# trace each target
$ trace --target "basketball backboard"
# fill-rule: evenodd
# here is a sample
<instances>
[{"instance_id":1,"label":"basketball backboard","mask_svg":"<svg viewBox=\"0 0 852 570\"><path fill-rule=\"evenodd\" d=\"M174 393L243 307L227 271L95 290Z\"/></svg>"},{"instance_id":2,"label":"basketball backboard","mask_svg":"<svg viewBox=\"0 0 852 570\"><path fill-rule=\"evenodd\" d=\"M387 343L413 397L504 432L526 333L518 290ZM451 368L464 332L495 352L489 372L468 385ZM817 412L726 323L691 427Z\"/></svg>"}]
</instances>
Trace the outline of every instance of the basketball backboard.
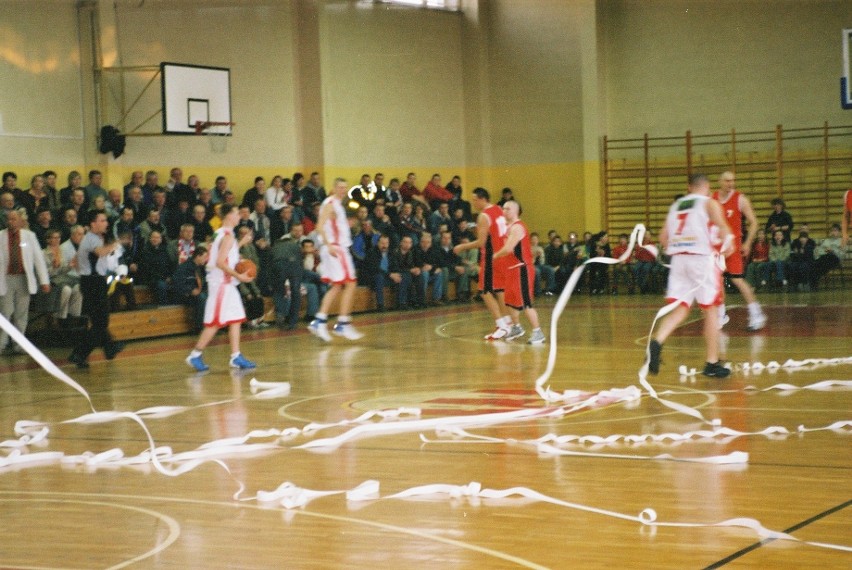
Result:
<instances>
[{"instance_id":1,"label":"basketball backboard","mask_svg":"<svg viewBox=\"0 0 852 570\"><path fill-rule=\"evenodd\" d=\"M230 69L164 62L159 65L161 70L163 134L197 134L196 123L232 123L230 95ZM231 126L227 125L226 132L216 134L231 134Z\"/></svg>"},{"instance_id":2,"label":"basketball backboard","mask_svg":"<svg viewBox=\"0 0 852 570\"><path fill-rule=\"evenodd\" d=\"M844 29L842 36L842 60L843 66L841 80L841 105L843 109L852 109L852 85L850 85L850 77L852 77L852 69L850 69L850 42L852 42L852 29Z\"/></svg>"}]
</instances>

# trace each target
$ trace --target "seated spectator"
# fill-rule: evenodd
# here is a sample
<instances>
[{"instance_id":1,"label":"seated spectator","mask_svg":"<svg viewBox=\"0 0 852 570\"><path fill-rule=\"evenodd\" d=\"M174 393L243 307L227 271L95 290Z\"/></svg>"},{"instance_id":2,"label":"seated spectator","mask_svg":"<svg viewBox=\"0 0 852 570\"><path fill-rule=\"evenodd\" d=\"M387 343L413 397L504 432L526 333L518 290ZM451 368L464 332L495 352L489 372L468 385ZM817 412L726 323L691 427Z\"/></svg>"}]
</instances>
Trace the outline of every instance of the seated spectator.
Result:
<instances>
[{"instance_id":1,"label":"seated spectator","mask_svg":"<svg viewBox=\"0 0 852 570\"><path fill-rule=\"evenodd\" d=\"M122 201L126 201L129 200L130 192L131 188L137 187L141 189L144 183L144 173L141 171L133 171L131 174L131 178L128 184L123 187Z\"/></svg>"},{"instance_id":2,"label":"seated spectator","mask_svg":"<svg viewBox=\"0 0 852 570\"><path fill-rule=\"evenodd\" d=\"M625 261L612 266L613 278L613 294L618 294L618 282L624 282L626 291L631 294L634 292L633 275L633 267L635 264L635 248L627 257ZM618 259L627 252L629 239L627 234L619 234L619 244L611 252L612 257Z\"/></svg>"},{"instance_id":3,"label":"seated spectator","mask_svg":"<svg viewBox=\"0 0 852 570\"><path fill-rule=\"evenodd\" d=\"M360 206L356 209L354 217L351 218L352 222L350 226L352 231L352 237L356 236L361 230L361 226L363 221L369 219L369 209L365 206Z\"/></svg>"},{"instance_id":4,"label":"seated spectator","mask_svg":"<svg viewBox=\"0 0 852 570\"><path fill-rule=\"evenodd\" d=\"M441 185L441 176L436 173L432 177L423 190L423 196L428 204L430 210L435 210L441 202L449 203L455 197L446 188Z\"/></svg>"},{"instance_id":5,"label":"seated spectator","mask_svg":"<svg viewBox=\"0 0 852 570\"><path fill-rule=\"evenodd\" d=\"M306 238L301 241L301 251L303 262L302 285L306 298L306 320L310 321L314 319L316 313L319 309L320 304L320 300L324 295L329 286L323 282L319 271L320 261L320 257L313 240Z\"/></svg>"},{"instance_id":6,"label":"seated spectator","mask_svg":"<svg viewBox=\"0 0 852 570\"><path fill-rule=\"evenodd\" d=\"M218 204L223 202L225 192L229 191L227 178L221 175L216 177L214 184L214 188L211 190L210 199L210 203L213 205ZM201 198L201 194L199 194L199 199Z\"/></svg>"},{"instance_id":7,"label":"seated spectator","mask_svg":"<svg viewBox=\"0 0 852 570\"><path fill-rule=\"evenodd\" d=\"M247 189L239 206L248 208L250 213L253 209L257 200L266 197L266 184L265 179L261 176L256 176L253 187Z\"/></svg>"},{"instance_id":8,"label":"seated spectator","mask_svg":"<svg viewBox=\"0 0 852 570\"><path fill-rule=\"evenodd\" d=\"M776 197L771 202L774 211L770 215L765 228L767 234L774 236L774 232L779 229L784 233L785 241L790 242L791 238L791 232L793 228L793 221L792 217L785 209L786 205L783 199Z\"/></svg>"},{"instance_id":9,"label":"seated spectator","mask_svg":"<svg viewBox=\"0 0 852 570\"><path fill-rule=\"evenodd\" d=\"M69 208L74 210L76 214L75 223L86 224L88 223L88 219L87 210L85 206L85 193L83 189L75 189L72 194Z\"/></svg>"},{"instance_id":10,"label":"seated spectator","mask_svg":"<svg viewBox=\"0 0 852 570\"><path fill-rule=\"evenodd\" d=\"M412 202L419 202L428 208L428 203L421 190L416 187L416 176L413 172L408 174L406 180L399 188L399 192L402 198L403 202L409 203Z\"/></svg>"},{"instance_id":11,"label":"seated spectator","mask_svg":"<svg viewBox=\"0 0 852 570\"><path fill-rule=\"evenodd\" d=\"M284 178L280 175L275 175L272 179L269 186L265 192L266 202L270 212L268 213L272 220L280 215L280 210L289 204L290 195L284 189Z\"/></svg>"},{"instance_id":12,"label":"seated spectator","mask_svg":"<svg viewBox=\"0 0 852 570\"><path fill-rule=\"evenodd\" d=\"M446 202L438 202L428 221L428 230L433 236L433 238L438 239L440 238L440 230L441 226L446 226L446 231L452 231L453 227L454 227L453 220L449 212L449 204Z\"/></svg>"},{"instance_id":13,"label":"seated spectator","mask_svg":"<svg viewBox=\"0 0 852 570\"><path fill-rule=\"evenodd\" d=\"M170 177L165 187L167 200L168 205L173 207L180 201L186 201L188 204L194 202L196 195L196 190L198 182L196 177L196 186L192 187L187 183L183 183L183 172L181 168L176 167L171 169L170 173Z\"/></svg>"},{"instance_id":14,"label":"seated spectator","mask_svg":"<svg viewBox=\"0 0 852 570\"><path fill-rule=\"evenodd\" d=\"M82 177L81 173L73 169L67 176L68 185L59 191L59 208L69 205L71 201L71 197L74 190L81 187L82 181Z\"/></svg>"},{"instance_id":15,"label":"seated spectator","mask_svg":"<svg viewBox=\"0 0 852 570\"><path fill-rule=\"evenodd\" d=\"M69 316L75 319L81 317L82 305L82 294L80 290L80 277L76 270L76 256L70 257L65 256L60 241L60 232L55 229L51 229L46 232L46 239L47 245L43 251L52 289L58 292L59 302L55 316L61 326L65 326ZM83 231L78 236L81 241Z\"/></svg>"},{"instance_id":16,"label":"seated spectator","mask_svg":"<svg viewBox=\"0 0 852 570\"><path fill-rule=\"evenodd\" d=\"M511 201L515 200L512 189L508 187L504 187L501 193L501 199L496 204L502 208L502 207L507 201Z\"/></svg>"},{"instance_id":17,"label":"seated spectator","mask_svg":"<svg viewBox=\"0 0 852 570\"><path fill-rule=\"evenodd\" d=\"M385 196L385 201L386 213L394 220L397 218L402 207L403 202L403 198L400 192L400 183L398 178L392 178L386 191Z\"/></svg>"},{"instance_id":18,"label":"seated spectator","mask_svg":"<svg viewBox=\"0 0 852 570\"><path fill-rule=\"evenodd\" d=\"M272 226L270 231L272 240L274 242L290 232L294 224L299 221L294 216L294 210L292 206L288 205L279 210L277 220L271 220Z\"/></svg>"},{"instance_id":19,"label":"seated spectator","mask_svg":"<svg viewBox=\"0 0 852 570\"><path fill-rule=\"evenodd\" d=\"M153 232L157 232L161 234L161 241L166 242L166 229L160 218L160 212L155 209L151 209L148 213L147 219L139 225L139 233L141 243L146 243L150 240L150 236Z\"/></svg>"},{"instance_id":20,"label":"seated spectator","mask_svg":"<svg viewBox=\"0 0 852 570\"><path fill-rule=\"evenodd\" d=\"M45 189L44 177L41 175L34 175L31 180L31 184L29 189L21 194L20 201L20 206L26 210L28 219L34 220L38 211L50 209L50 201Z\"/></svg>"},{"instance_id":21,"label":"seated spectator","mask_svg":"<svg viewBox=\"0 0 852 570\"><path fill-rule=\"evenodd\" d=\"M206 282L206 265L209 258L209 254L205 246L200 246L192 252L192 256L178 266L171 280L170 291L172 298L175 302L191 307L193 311L195 332L200 331L203 327L204 313L207 295Z\"/></svg>"},{"instance_id":22,"label":"seated spectator","mask_svg":"<svg viewBox=\"0 0 852 570\"><path fill-rule=\"evenodd\" d=\"M446 188L449 193L453 195L453 198L450 202L451 210L462 209L466 218L471 219L471 206L469 202L463 200L462 195L461 176L455 175L447 185Z\"/></svg>"},{"instance_id":23,"label":"seated spectator","mask_svg":"<svg viewBox=\"0 0 852 570\"><path fill-rule=\"evenodd\" d=\"M196 204L192 211L192 227L193 239L198 243L204 243L213 241L213 228L207 220L207 211L202 204Z\"/></svg>"},{"instance_id":24,"label":"seated spectator","mask_svg":"<svg viewBox=\"0 0 852 570\"><path fill-rule=\"evenodd\" d=\"M307 180L301 172L295 172L292 177L292 186L290 202L294 207L297 219L301 220L305 213L304 208L304 203L302 198L302 194L307 185Z\"/></svg>"},{"instance_id":25,"label":"seated spectator","mask_svg":"<svg viewBox=\"0 0 852 570\"><path fill-rule=\"evenodd\" d=\"M545 284L544 289L544 295L553 295L556 290L556 276L555 269L545 263L545 256L544 249L540 244L539 233L534 232L530 234L530 242L535 272L534 294L537 296L542 293L542 280Z\"/></svg>"},{"instance_id":26,"label":"seated spectator","mask_svg":"<svg viewBox=\"0 0 852 570\"><path fill-rule=\"evenodd\" d=\"M165 191L165 189L159 185L158 174L155 170L148 170L145 175L145 184L141 186L142 196L142 202L146 209L153 206L153 196L156 191ZM131 201L133 198L131 189L131 191Z\"/></svg>"},{"instance_id":27,"label":"seated spectator","mask_svg":"<svg viewBox=\"0 0 852 570\"><path fill-rule=\"evenodd\" d=\"M787 265L790 257L791 251L790 243L785 239L783 230L779 228L773 232L773 239L770 245L769 252L769 260L767 264L764 268L762 283L764 284L774 276L777 284L786 288L788 284L786 273Z\"/></svg>"},{"instance_id":28,"label":"seated spectator","mask_svg":"<svg viewBox=\"0 0 852 570\"><path fill-rule=\"evenodd\" d=\"M637 244L634 250L635 261L633 269L634 273L634 282L638 287L640 292L643 294L653 291L653 277L657 268L657 256L650 250L641 246L648 245L653 245L653 236L650 231L647 231L641 245Z\"/></svg>"},{"instance_id":29,"label":"seated spectator","mask_svg":"<svg viewBox=\"0 0 852 570\"><path fill-rule=\"evenodd\" d=\"M177 203L174 207L169 207L167 221L165 225L167 229L167 234L170 242L178 237L182 226L187 223L192 224L193 220L193 210L190 203L181 199Z\"/></svg>"},{"instance_id":30,"label":"seated spectator","mask_svg":"<svg viewBox=\"0 0 852 570\"><path fill-rule=\"evenodd\" d=\"M202 188L199 192L196 205L200 205L204 208L205 214L205 220L209 221L213 216L215 212L216 203L213 202L213 197L211 189ZM194 213L194 206L193 211Z\"/></svg>"},{"instance_id":31,"label":"seated spectator","mask_svg":"<svg viewBox=\"0 0 852 570\"><path fill-rule=\"evenodd\" d=\"M456 299L459 300L462 295L462 289L467 292L467 297L469 297L469 280L464 276L466 268L461 259L453 250L452 235L450 231L444 231L440 234L439 243L434 246L439 256L438 267L441 267L443 299L448 300L449 285L450 281L456 282Z\"/></svg>"},{"instance_id":32,"label":"seated spectator","mask_svg":"<svg viewBox=\"0 0 852 570\"><path fill-rule=\"evenodd\" d=\"M266 328L270 324L263 322L265 309L262 293L256 279L247 283L240 283L237 287L244 304L249 328ZM261 270L260 258L253 242L253 236L238 249L240 258L252 261L257 269L259 274ZM237 242L243 242L247 236L251 236L252 230L246 226L236 228Z\"/></svg>"},{"instance_id":33,"label":"seated spectator","mask_svg":"<svg viewBox=\"0 0 852 570\"><path fill-rule=\"evenodd\" d=\"M766 286L766 281L762 278L765 268L769 261L769 243L767 239L765 230L758 229L755 241L753 243L748 265L746 269L746 279L754 289L765 284Z\"/></svg>"},{"instance_id":34,"label":"seated spectator","mask_svg":"<svg viewBox=\"0 0 852 570\"><path fill-rule=\"evenodd\" d=\"M135 248L133 233L129 230L123 230L114 238L108 234L105 235L105 246L115 240L121 244L111 255L99 258L98 263L103 263L109 270L103 274L111 275L115 280L113 285L114 289L110 299L111 307L111 312L118 312L120 305L120 299L124 297L126 310L136 310L136 304L134 282L138 275L137 252ZM127 267L127 275L123 278L118 279L115 272L116 268L123 265Z\"/></svg>"},{"instance_id":35,"label":"seated spectator","mask_svg":"<svg viewBox=\"0 0 852 570\"><path fill-rule=\"evenodd\" d=\"M570 274L570 269L566 275L565 263L566 251L563 245L561 237L555 234L550 239L549 244L543 248L544 256L544 263L551 268L557 280L556 290L561 290L567 281Z\"/></svg>"},{"instance_id":36,"label":"seated spectator","mask_svg":"<svg viewBox=\"0 0 852 570\"><path fill-rule=\"evenodd\" d=\"M77 211L70 207L62 212L62 216L57 229L60 229L61 239L63 242L69 239L71 233L71 229L78 224L77 215ZM2 203L2 196L0 196L0 203Z\"/></svg>"},{"instance_id":37,"label":"seated spectator","mask_svg":"<svg viewBox=\"0 0 852 570\"><path fill-rule=\"evenodd\" d=\"M463 238L468 238L468 241L473 241L476 237L476 225L465 218L457 219L454 218L453 228L451 230L453 237L453 241L455 245L462 243Z\"/></svg>"},{"instance_id":38,"label":"seated spectator","mask_svg":"<svg viewBox=\"0 0 852 570\"><path fill-rule=\"evenodd\" d=\"M158 305L168 304L169 282L175 270L161 232L154 230L149 234L149 238L143 247L139 258L140 276L141 280L154 295L155 301Z\"/></svg>"},{"instance_id":39,"label":"seated spectator","mask_svg":"<svg viewBox=\"0 0 852 570\"><path fill-rule=\"evenodd\" d=\"M46 170L42 175L44 179L44 191L47 196L48 202L48 209L54 211L59 207L58 192L56 185L57 177L57 173L52 170Z\"/></svg>"},{"instance_id":40,"label":"seated spectator","mask_svg":"<svg viewBox=\"0 0 852 570\"><path fill-rule=\"evenodd\" d=\"M316 225L319 216L319 212L321 207L321 201L313 204L312 210L303 218L302 222L304 227L305 235L315 235Z\"/></svg>"},{"instance_id":41,"label":"seated spectator","mask_svg":"<svg viewBox=\"0 0 852 570\"><path fill-rule=\"evenodd\" d=\"M35 223L30 223L30 229L36 236L42 249L47 248L47 242L46 240L48 231L55 229L53 224L51 210L44 209L37 212L35 219Z\"/></svg>"},{"instance_id":42,"label":"seated spectator","mask_svg":"<svg viewBox=\"0 0 852 570\"><path fill-rule=\"evenodd\" d=\"M590 289L590 295L608 293L609 285L608 266L600 263L592 263L588 266ZM608 233L604 230L592 236L591 241L593 245L593 257L612 257L611 250L609 243Z\"/></svg>"},{"instance_id":43,"label":"seated spectator","mask_svg":"<svg viewBox=\"0 0 852 570\"><path fill-rule=\"evenodd\" d=\"M414 246L418 241L420 235L426 230L425 225L421 224L419 219L414 216L414 206L410 202L403 204L399 217L398 226L398 234L402 237L410 237Z\"/></svg>"},{"instance_id":44,"label":"seated spectator","mask_svg":"<svg viewBox=\"0 0 852 570\"><path fill-rule=\"evenodd\" d=\"M121 191L112 188L108 193L108 199L105 205L104 210L111 225L119 217L123 203Z\"/></svg>"},{"instance_id":45,"label":"seated spectator","mask_svg":"<svg viewBox=\"0 0 852 570\"><path fill-rule=\"evenodd\" d=\"M85 204L88 205L94 201L95 196L102 195L106 201L108 198L108 193L101 185L103 177L101 172L97 170L91 170L88 175L89 179L89 183L85 188Z\"/></svg>"},{"instance_id":46,"label":"seated spectator","mask_svg":"<svg viewBox=\"0 0 852 570\"><path fill-rule=\"evenodd\" d=\"M373 183L369 174L363 174L358 184L349 189L347 195L350 201L354 201L360 206L366 207L370 211L376 203L377 191L375 184Z\"/></svg>"},{"instance_id":47,"label":"seated spectator","mask_svg":"<svg viewBox=\"0 0 852 570\"><path fill-rule=\"evenodd\" d=\"M176 267L185 262L191 259L195 250L200 244L194 239L195 225L188 223L182 225L177 239L168 242L167 249L172 266Z\"/></svg>"},{"instance_id":48,"label":"seated spectator","mask_svg":"<svg viewBox=\"0 0 852 570\"><path fill-rule=\"evenodd\" d=\"M478 281L479 271L479 255L480 253L478 247L460 252L459 256L465 269L463 276L460 279L457 291L461 296L460 301L469 301L471 297L470 292L470 281ZM470 235L465 234L461 236L461 244L469 243L473 240Z\"/></svg>"},{"instance_id":49,"label":"seated spectator","mask_svg":"<svg viewBox=\"0 0 852 570\"><path fill-rule=\"evenodd\" d=\"M363 276L363 280L373 291L375 295L377 310L381 312L385 310L384 288L393 284L399 285L402 281L401 274L392 272L391 267L390 240L387 235L381 235L378 240L376 246L368 252L363 264L363 270L359 277Z\"/></svg>"},{"instance_id":50,"label":"seated spectator","mask_svg":"<svg viewBox=\"0 0 852 570\"><path fill-rule=\"evenodd\" d=\"M356 267L356 274L361 271L366 258L370 251L377 246L379 238L379 233L373 230L372 220L368 219L363 220L360 232L354 236L351 247L351 251ZM362 279L360 284L367 286L368 282Z\"/></svg>"},{"instance_id":51,"label":"seated spectator","mask_svg":"<svg viewBox=\"0 0 852 570\"><path fill-rule=\"evenodd\" d=\"M790 281L800 291L810 291L813 278L813 273L814 253L816 246L815 242L810 238L807 231L799 231L799 237L791 245L790 258L788 264L788 270Z\"/></svg>"},{"instance_id":52,"label":"seated spectator","mask_svg":"<svg viewBox=\"0 0 852 570\"><path fill-rule=\"evenodd\" d=\"M812 287L816 288L818 281L831 270L840 267L845 250L842 244L841 233L841 228L839 224L833 224L830 229L829 237L824 239L815 250L815 260L813 266L813 276Z\"/></svg>"},{"instance_id":53,"label":"seated spectator","mask_svg":"<svg viewBox=\"0 0 852 570\"><path fill-rule=\"evenodd\" d=\"M251 218L252 210L246 205L240 205L238 209L239 215L239 219L238 223L236 227L237 231L240 227L248 227L252 231L253 235L255 231L255 225L253 219Z\"/></svg>"},{"instance_id":54,"label":"seated spectator","mask_svg":"<svg viewBox=\"0 0 852 570\"><path fill-rule=\"evenodd\" d=\"M404 310L409 309L409 300L413 289L413 308L424 308L425 293L422 288L422 282L420 275L422 271L415 254L413 241L410 236L406 235L401 238L399 248L391 255L389 272L391 280L397 284L397 308ZM399 281L392 275L399 274Z\"/></svg>"},{"instance_id":55,"label":"seated spectator","mask_svg":"<svg viewBox=\"0 0 852 570\"><path fill-rule=\"evenodd\" d=\"M428 232L423 232L416 250L417 263L421 270L420 274L421 288L424 293L421 299L425 301L425 295L431 285L432 291L432 298L428 305L435 306L443 305L444 283L443 266L442 268L443 256L439 247L433 247L433 240L432 235Z\"/></svg>"},{"instance_id":56,"label":"seated spectator","mask_svg":"<svg viewBox=\"0 0 852 570\"><path fill-rule=\"evenodd\" d=\"M386 206L382 203L378 203L374 206L371 218L373 227L378 234L383 235L388 235L391 240L391 247L394 248L396 232L392 221L386 210Z\"/></svg>"},{"instance_id":57,"label":"seated spectator","mask_svg":"<svg viewBox=\"0 0 852 570\"><path fill-rule=\"evenodd\" d=\"M131 188L128 199L124 203L123 209L131 208L133 214L133 218L136 225L140 224L147 218L149 207L144 201L142 189L138 188ZM153 196L151 199L153 204Z\"/></svg>"},{"instance_id":58,"label":"seated spectator","mask_svg":"<svg viewBox=\"0 0 852 570\"><path fill-rule=\"evenodd\" d=\"M320 196L319 191L321 187L319 184L319 173L314 172L301 190L301 194L302 208L306 214L312 210L314 204L319 203L324 199Z\"/></svg>"}]
</instances>

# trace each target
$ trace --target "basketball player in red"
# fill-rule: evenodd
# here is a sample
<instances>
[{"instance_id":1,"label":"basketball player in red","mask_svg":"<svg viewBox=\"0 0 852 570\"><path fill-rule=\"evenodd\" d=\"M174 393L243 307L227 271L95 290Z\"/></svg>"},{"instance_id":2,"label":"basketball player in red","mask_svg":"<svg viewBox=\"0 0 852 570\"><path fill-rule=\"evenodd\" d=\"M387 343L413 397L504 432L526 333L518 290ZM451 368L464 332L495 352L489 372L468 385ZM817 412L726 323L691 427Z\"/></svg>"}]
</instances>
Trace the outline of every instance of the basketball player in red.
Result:
<instances>
[{"instance_id":1,"label":"basketball player in red","mask_svg":"<svg viewBox=\"0 0 852 570\"><path fill-rule=\"evenodd\" d=\"M841 226L842 228L842 239L841 243L843 247L848 247L849 243L849 229L852 224L852 189L846 191L844 198L844 206Z\"/></svg>"},{"instance_id":2,"label":"basketball player in red","mask_svg":"<svg viewBox=\"0 0 852 570\"><path fill-rule=\"evenodd\" d=\"M504 202L503 211L508 226L506 240L502 248L494 254L494 259L505 258L509 260L506 274L505 303L512 321L511 331L505 340L513 340L524 335L525 331L520 324L519 315L523 309L533 329L528 343L536 345L545 343L545 337L540 327L537 312L533 307L535 271L530 242L530 234L525 224L519 218L522 209L515 200Z\"/></svg>"},{"instance_id":3,"label":"basketball player in red","mask_svg":"<svg viewBox=\"0 0 852 570\"><path fill-rule=\"evenodd\" d=\"M719 254L724 255L730 254L733 248L731 234L719 203L709 197L710 184L704 174L693 174L689 180L689 193L676 201L671 207L659 237L660 243L671 257L671 265L666 295L668 303L678 301L677 307L663 318L649 345L648 371L652 374L658 374L663 344L668 337L688 316L693 303L697 303L704 314L704 334L706 346L706 364L702 374L709 377L723 378L730 375L730 371L719 362L719 314L717 307L722 301L722 280L721 269L717 263ZM721 253L715 241L716 236L722 240Z\"/></svg>"},{"instance_id":4,"label":"basketball player in red","mask_svg":"<svg viewBox=\"0 0 852 570\"><path fill-rule=\"evenodd\" d=\"M766 324L767 318L755 296L754 291L745 279L745 261L751 253L751 247L757 232L757 221L750 202L744 195L735 189L735 177L732 172L726 171L721 174L719 178L720 189L711 196L721 204L729 229L734 237L734 250L726 259L726 270L725 274L741 293L748 306L749 317L747 329L752 332L762 329ZM723 302L719 309L719 326L722 327L729 321ZM743 217L747 223L747 233L744 241L742 226Z\"/></svg>"},{"instance_id":5,"label":"basketball player in red","mask_svg":"<svg viewBox=\"0 0 852 570\"><path fill-rule=\"evenodd\" d=\"M479 277L479 289L486 306L494 318L496 327L493 332L485 336L485 340L496 340L505 338L510 334L511 322L504 303L505 269L507 264L505 258L494 261L493 254L503 247L506 233L506 222L501 207L490 203L489 192L483 188L475 188L473 192L472 205L480 211L477 218L477 238L469 243L456 245L453 250L456 254L474 248L480 248L479 262L480 266Z\"/></svg>"}]
</instances>

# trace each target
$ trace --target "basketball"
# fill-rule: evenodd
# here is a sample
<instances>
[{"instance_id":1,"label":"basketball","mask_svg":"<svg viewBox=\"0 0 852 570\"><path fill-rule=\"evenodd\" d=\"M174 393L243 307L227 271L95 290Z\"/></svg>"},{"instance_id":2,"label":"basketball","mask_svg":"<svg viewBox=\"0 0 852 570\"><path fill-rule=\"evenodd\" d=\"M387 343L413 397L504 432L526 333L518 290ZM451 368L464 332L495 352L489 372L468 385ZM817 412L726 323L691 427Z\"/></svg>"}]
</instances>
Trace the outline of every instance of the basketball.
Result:
<instances>
[{"instance_id":1,"label":"basketball","mask_svg":"<svg viewBox=\"0 0 852 570\"><path fill-rule=\"evenodd\" d=\"M240 259L236 265L234 269L239 274L248 273L248 275L251 279L255 279L257 275L257 268L255 264L250 260L246 259Z\"/></svg>"}]
</instances>

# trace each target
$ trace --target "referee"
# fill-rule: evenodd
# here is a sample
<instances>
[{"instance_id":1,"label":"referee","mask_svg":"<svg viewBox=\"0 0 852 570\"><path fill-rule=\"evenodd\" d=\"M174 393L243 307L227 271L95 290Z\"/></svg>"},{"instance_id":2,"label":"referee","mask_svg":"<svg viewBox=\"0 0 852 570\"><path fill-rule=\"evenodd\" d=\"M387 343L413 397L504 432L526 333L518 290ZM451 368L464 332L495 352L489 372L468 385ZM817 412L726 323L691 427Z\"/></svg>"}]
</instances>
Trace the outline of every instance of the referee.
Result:
<instances>
[{"instance_id":1,"label":"referee","mask_svg":"<svg viewBox=\"0 0 852 570\"><path fill-rule=\"evenodd\" d=\"M124 347L123 343L114 341L108 332L109 320L109 310L108 287L106 275L98 273L96 265L99 258L105 257L119 247L118 240L106 246L104 238L108 227L108 221L105 213L98 211L90 221L89 230L82 240L77 251L78 271L80 275L80 286L83 298L83 313L89 317L90 326L67 359L81 369L88 368L87 358L95 347L102 346L107 359L112 360Z\"/></svg>"}]
</instances>

